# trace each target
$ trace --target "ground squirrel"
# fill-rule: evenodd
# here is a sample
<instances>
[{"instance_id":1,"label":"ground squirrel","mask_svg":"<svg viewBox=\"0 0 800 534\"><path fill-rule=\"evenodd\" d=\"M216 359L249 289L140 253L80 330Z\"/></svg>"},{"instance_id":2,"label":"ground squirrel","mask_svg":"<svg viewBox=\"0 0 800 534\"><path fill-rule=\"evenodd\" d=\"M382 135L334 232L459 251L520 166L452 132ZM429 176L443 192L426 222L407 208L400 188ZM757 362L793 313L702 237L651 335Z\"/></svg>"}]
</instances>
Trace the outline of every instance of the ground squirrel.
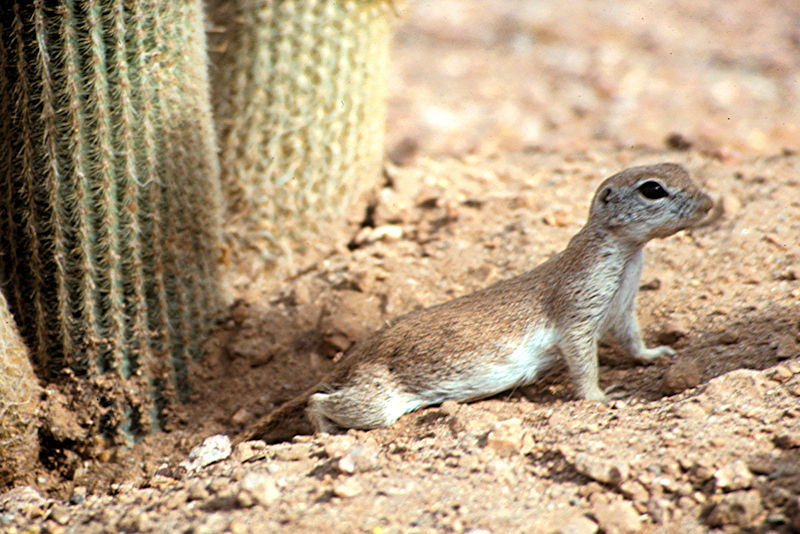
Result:
<instances>
[{"instance_id":1,"label":"ground squirrel","mask_svg":"<svg viewBox=\"0 0 800 534\"><path fill-rule=\"evenodd\" d=\"M643 247L652 238L666 237L698 223L712 207L712 200L692 182L686 170L678 164L665 163L627 169L604 180L593 198L587 223L570 241L566 249L530 271L459 298L395 318L346 354L318 384L254 423L237 437L238 442L246 439L285 440L298 433L333 432L348 428L366 429L389 426L405 413L448 400L471 401L534 382L562 354L580 398L605 401L606 395L598 386L597 342L606 335L633 359L644 362L675 354L669 346L645 348L635 314L635 299L643 263Z\"/></svg>"}]
</instances>

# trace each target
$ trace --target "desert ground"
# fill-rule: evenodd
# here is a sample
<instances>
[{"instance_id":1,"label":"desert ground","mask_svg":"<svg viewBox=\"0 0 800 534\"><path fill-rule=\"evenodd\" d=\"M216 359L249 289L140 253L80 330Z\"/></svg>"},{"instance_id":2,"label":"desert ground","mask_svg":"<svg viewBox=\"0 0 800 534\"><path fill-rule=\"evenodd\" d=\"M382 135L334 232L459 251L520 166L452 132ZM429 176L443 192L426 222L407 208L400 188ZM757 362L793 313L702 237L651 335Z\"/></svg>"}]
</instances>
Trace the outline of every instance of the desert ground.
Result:
<instances>
[{"instance_id":1,"label":"desert ground","mask_svg":"<svg viewBox=\"0 0 800 534\"><path fill-rule=\"evenodd\" d=\"M187 532L274 532L471 533L800 532L800 72L800 3L789 1L570 2L556 3L504 0L410 1L397 30L392 56L385 168L369 211L350 214L350 242L333 244L326 259L298 266L289 277L258 276L242 265L232 278L233 304L221 315L204 357L192 371L192 400L175 414L169 430L92 459L70 451L46 458L29 482L0 495L0 531L16 533ZM315 382L342 354L394 316L459 296L530 269L560 251L584 223L592 196L602 179L629 166L663 161L680 162L715 200L714 214L704 225L649 244L636 305L647 345L670 344L678 353L645 366L628 361L612 347L600 347L600 387L618 386L622 398L606 404L578 400L562 365L536 384L469 404L448 403L409 414L387 429L297 437L285 443L246 442L231 448L226 439ZM69 411L50 410L48 424L70 431Z\"/></svg>"}]
</instances>

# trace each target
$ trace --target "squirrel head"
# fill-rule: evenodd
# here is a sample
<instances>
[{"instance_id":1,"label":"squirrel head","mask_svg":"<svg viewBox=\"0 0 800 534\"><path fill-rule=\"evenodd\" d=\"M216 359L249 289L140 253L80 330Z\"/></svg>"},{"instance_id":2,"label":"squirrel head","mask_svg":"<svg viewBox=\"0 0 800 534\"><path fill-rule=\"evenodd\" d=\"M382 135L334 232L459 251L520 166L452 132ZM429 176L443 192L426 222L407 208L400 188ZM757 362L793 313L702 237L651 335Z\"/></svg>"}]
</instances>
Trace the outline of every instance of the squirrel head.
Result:
<instances>
[{"instance_id":1,"label":"squirrel head","mask_svg":"<svg viewBox=\"0 0 800 534\"><path fill-rule=\"evenodd\" d=\"M712 199L692 181L686 169L680 165L672 163L632 167L607 178L599 187L591 204L589 222L598 225L610 233L638 244L643 244L654 238L666 237L697 224L709 211L713 205Z\"/></svg>"}]
</instances>

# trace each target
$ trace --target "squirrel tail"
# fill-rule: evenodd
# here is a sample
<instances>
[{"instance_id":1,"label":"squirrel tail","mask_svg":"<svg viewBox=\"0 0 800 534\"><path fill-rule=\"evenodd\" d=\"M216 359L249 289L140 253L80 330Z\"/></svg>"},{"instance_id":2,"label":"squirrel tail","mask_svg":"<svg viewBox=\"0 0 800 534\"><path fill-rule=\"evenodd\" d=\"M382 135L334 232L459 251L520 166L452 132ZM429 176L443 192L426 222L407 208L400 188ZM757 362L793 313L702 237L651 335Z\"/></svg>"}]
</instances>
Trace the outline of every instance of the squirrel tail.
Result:
<instances>
[{"instance_id":1,"label":"squirrel tail","mask_svg":"<svg viewBox=\"0 0 800 534\"><path fill-rule=\"evenodd\" d=\"M308 394L297 397L288 401L270 413L252 423L235 437L233 441L234 445L248 440L262 440L268 443L277 443L291 440L295 436L301 434L314 434L314 429L305 412L308 398Z\"/></svg>"}]
</instances>

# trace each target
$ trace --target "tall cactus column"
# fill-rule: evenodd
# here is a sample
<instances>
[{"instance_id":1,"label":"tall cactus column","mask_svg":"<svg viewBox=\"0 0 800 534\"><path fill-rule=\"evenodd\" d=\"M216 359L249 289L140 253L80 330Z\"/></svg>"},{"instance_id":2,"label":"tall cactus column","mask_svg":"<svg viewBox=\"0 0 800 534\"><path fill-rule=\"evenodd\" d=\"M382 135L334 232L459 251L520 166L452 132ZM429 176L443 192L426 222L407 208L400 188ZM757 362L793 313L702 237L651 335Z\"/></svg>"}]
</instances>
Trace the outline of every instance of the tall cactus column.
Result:
<instances>
[{"instance_id":1,"label":"tall cactus column","mask_svg":"<svg viewBox=\"0 0 800 534\"><path fill-rule=\"evenodd\" d=\"M219 178L210 108L202 1L94 0L6 1L0 9L0 216L0 282L34 356L37 372L44 380L73 385L74 393L103 413L91 423L111 436L144 434L159 426L160 411L186 387L187 360L198 353L218 296L215 271L219 244Z\"/></svg>"},{"instance_id":2,"label":"tall cactus column","mask_svg":"<svg viewBox=\"0 0 800 534\"><path fill-rule=\"evenodd\" d=\"M337 228L344 227L343 216L367 189L379 182L384 136L389 45L400 2L385 0L288 0L277 2L266 0L211 0L211 18L215 23L210 39L214 67L213 96L221 149L222 183L229 207L226 232L240 250L249 248L261 255L268 267L280 259L291 265L293 256L329 247Z\"/></svg>"}]
</instances>

